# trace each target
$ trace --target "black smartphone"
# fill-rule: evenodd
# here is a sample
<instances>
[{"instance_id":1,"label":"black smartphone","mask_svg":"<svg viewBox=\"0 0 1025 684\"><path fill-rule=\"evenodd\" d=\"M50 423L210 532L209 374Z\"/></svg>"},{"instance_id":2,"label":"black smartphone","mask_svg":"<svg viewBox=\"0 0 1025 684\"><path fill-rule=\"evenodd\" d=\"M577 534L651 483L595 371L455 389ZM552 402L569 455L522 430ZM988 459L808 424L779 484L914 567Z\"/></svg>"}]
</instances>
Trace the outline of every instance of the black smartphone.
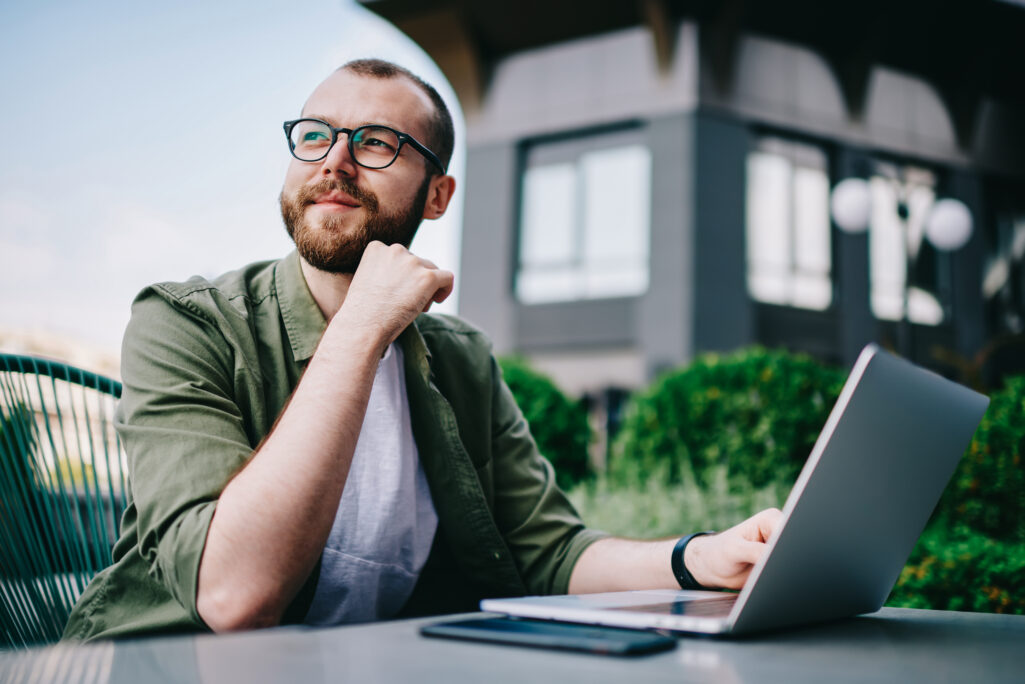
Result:
<instances>
[{"instance_id":1,"label":"black smartphone","mask_svg":"<svg viewBox=\"0 0 1025 684\"><path fill-rule=\"evenodd\" d=\"M424 626L420 631L424 636L451 638L475 641L617 655L637 655L673 649L677 644L676 639L652 632L592 625L503 617L490 617L435 623Z\"/></svg>"}]
</instances>

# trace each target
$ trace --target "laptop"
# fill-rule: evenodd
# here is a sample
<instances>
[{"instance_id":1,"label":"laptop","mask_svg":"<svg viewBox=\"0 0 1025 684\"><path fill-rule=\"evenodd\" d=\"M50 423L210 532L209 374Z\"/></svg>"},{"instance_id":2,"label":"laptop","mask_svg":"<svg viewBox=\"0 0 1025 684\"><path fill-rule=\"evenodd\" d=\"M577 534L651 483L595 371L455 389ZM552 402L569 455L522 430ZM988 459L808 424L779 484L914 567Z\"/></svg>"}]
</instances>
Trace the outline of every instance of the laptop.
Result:
<instances>
[{"instance_id":1,"label":"laptop","mask_svg":"<svg viewBox=\"0 0 1025 684\"><path fill-rule=\"evenodd\" d=\"M875 612L882 607L988 406L988 398L870 345L862 351L816 443L783 508L782 521L768 541L766 550L740 593L665 590L483 600L481 610L518 617L646 629L658 629L707 634L742 634Z\"/></svg>"}]
</instances>

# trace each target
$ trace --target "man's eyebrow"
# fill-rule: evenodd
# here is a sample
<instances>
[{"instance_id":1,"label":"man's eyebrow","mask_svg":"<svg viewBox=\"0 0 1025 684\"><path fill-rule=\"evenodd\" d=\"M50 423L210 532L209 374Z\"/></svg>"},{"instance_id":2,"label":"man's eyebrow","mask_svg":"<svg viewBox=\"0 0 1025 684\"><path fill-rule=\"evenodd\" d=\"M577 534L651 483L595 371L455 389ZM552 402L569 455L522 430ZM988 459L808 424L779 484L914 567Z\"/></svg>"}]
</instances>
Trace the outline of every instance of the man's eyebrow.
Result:
<instances>
[{"instance_id":1,"label":"man's eyebrow","mask_svg":"<svg viewBox=\"0 0 1025 684\"><path fill-rule=\"evenodd\" d=\"M313 113L307 113L303 112L300 118L309 119L316 119L335 125L331 118L324 115Z\"/></svg>"},{"instance_id":2,"label":"man's eyebrow","mask_svg":"<svg viewBox=\"0 0 1025 684\"><path fill-rule=\"evenodd\" d=\"M373 125L386 126L395 130L402 131L404 132L403 129L389 122L380 120L364 120L350 127L354 129L363 126ZM312 113L304 113L301 118L312 119L317 119L325 122L335 127L335 122L328 116Z\"/></svg>"}]
</instances>

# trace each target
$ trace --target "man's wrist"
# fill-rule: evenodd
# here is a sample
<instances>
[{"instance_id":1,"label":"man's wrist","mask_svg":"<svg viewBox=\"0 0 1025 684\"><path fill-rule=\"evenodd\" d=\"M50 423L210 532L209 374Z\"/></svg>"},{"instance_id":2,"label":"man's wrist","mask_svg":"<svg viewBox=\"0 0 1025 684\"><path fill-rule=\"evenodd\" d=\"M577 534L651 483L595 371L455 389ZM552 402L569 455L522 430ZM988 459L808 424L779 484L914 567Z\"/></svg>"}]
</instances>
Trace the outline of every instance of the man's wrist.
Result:
<instances>
[{"instance_id":1,"label":"man's wrist","mask_svg":"<svg viewBox=\"0 0 1025 684\"><path fill-rule=\"evenodd\" d=\"M680 539L675 546L671 555L671 565L674 576L682 589L700 589L704 588L697 578L692 574L686 562L688 556L693 557L693 553L686 554L687 549L695 538L702 536L715 534L714 530L690 534Z\"/></svg>"},{"instance_id":2,"label":"man's wrist","mask_svg":"<svg viewBox=\"0 0 1025 684\"><path fill-rule=\"evenodd\" d=\"M318 353L323 348L332 354L339 350L349 356L363 352L375 365L392 341L379 324L370 323L351 315L343 308L330 320L318 347Z\"/></svg>"}]
</instances>

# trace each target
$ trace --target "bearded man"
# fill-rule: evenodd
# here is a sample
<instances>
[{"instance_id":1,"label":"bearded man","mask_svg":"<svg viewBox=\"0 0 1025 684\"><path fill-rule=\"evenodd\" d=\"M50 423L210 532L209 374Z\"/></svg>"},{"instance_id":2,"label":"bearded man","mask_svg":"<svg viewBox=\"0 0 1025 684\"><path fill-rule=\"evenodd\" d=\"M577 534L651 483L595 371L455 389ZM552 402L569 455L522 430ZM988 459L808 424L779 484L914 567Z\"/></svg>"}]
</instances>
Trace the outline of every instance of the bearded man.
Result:
<instances>
[{"instance_id":1,"label":"bearded man","mask_svg":"<svg viewBox=\"0 0 1025 684\"><path fill-rule=\"evenodd\" d=\"M66 639L112 638L152 633L242 630L288 623L329 625L475 609L483 597L687 586L741 587L779 516L768 510L721 534L652 542L615 539L586 528L556 484L552 467L539 453L480 331L457 319L424 313L452 292L453 275L407 250L421 220L442 217L454 193L455 180L446 173L454 138L450 113L435 89L401 67L377 60L360 60L342 66L313 91L299 119L284 124L292 159L280 198L283 219L297 250L280 261L253 264L215 279L155 284L137 296L125 337L122 362L124 390L115 421L129 460L130 497L111 565L86 588L65 629Z\"/></svg>"}]
</instances>

